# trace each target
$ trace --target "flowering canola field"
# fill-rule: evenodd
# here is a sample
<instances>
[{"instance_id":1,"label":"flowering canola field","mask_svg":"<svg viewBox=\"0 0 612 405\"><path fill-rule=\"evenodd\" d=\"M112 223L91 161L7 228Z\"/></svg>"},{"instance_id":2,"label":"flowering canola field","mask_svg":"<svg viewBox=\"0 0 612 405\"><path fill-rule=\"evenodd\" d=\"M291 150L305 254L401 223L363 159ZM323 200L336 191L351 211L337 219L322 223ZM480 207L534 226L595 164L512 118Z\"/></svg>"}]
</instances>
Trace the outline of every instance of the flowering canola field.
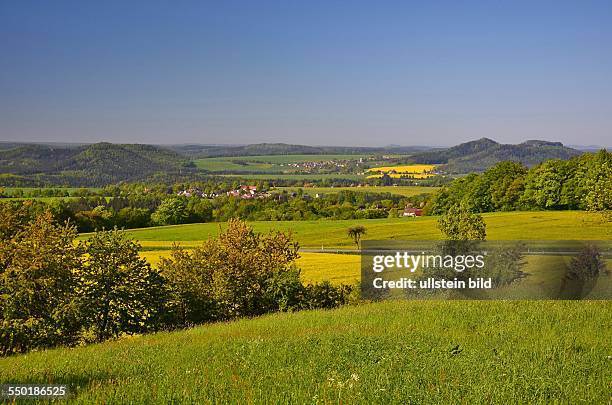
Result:
<instances>
[{"instance_id":1,"label":"flowering canola field","mask_svg":"<svg viewBox=\"0 0 612 405\"><path fill-rule=\"evenodd\" d=\"M375 178L382 177L383 174L387 174L393 178L399 178L403 176L409 176L415 178L425 178L433 176L432 172L436 165L430 165L416 164L414 165L404 165L394 166L376 167L368 169L368 172L373 174L367 176L367 178Z\"/></svg>"}]
</instances>

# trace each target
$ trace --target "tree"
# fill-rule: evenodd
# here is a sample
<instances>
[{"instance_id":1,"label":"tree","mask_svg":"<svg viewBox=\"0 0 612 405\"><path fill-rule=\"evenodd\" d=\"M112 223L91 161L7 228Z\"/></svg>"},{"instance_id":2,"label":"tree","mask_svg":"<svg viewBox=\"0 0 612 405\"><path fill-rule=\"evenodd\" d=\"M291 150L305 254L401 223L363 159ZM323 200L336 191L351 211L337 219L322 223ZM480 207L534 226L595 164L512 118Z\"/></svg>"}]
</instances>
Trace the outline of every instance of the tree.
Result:
<instances>
[{"instance_id":1,"label":"tree","mask_svg":"<svg viewBox=\"0 0 612 405\"><path fill-rule=\"evenodd\" d=\"M486 225L481 215L471 212L463 205L454 205L442 216L438 219L438 227L443 233L448 240L484 240L486 237Z\"/></svg>"},{"instance_id":2,"label":"tree","mask_svg":"<svg viewBox=\"0 0 612 405\"><path fill-rule=\"evenodd\" d=\"M563 191L564 184L572 175L572 163L565 161L555 159L546 161L529 171L525 179L525 191L521 200L523 204L529 207L548 209L566 209L574 203L569 201Z\"/></svg>"},{"instance_id":3,"label":"tree","mask_svg":"<svg viewBox=\"0 0 612 405\"><path fill-rule=\"evenodd\" d=\"M595 285L599 276L607 272L605 262L597 246L588 242L583 247L579 253L571 259L565 276L562 281L561 288L559 292L560 298L571 299L580 299L588 295Z\"/></svg>"},{"instance_id":4,"label":"tree","mask_svg":"<svg viewBox=\"0 0 612 405\"><path fill-rule=\"evenodd\" d=\"M295 290L290 285L291 277L286 274L295 270L294 262L298 257L298 245L289 234L281 232L271 232L265 235L256 233L243 221L231 218L225 231L221 233L217 239L209 239L190 253L182 252L176 248L170 259L162 261L161 268L164 275L168 279L177 303L175 307L184 313L183 318L188 322L199 322L216 319L228 319L240 316L252 316L279 309L285 309L292 305L292 300L286 296L287 292ZM279 293L283 296L284 308L280 308L279 302L273 300Z\"/></svg>"},{"instance_id":5,"label":"tree","mask_svg":"<svg viewBox=\"0 0 612 405\"><path fill-rule=\"evenodd\" d=\"M606 271L606 265L599 250L595 244L586 244L578 255L572 258L569 265L569 269L566 275L566 278L572 280L585 280L594 279Z\"/></svg>"},{"instance_id":6,"label":"tree","mask_svg":"<svg viewBox=\"0 0 612 405\"><path fill-rule=\"evenodd\" d=\"M175 246L170 257L161 261L160 269L168 284L171 321L176 325L185 325L261 314L273 311L291 311L306 308L331 308L345 303L351 291L349 286L333 286L327 283L304 286L300 279L300 272L294 262L298 257L298 244L292 240L292 235L281 232L255 233L244 221L233 219L228 222L228 228L216 239L210 239L190 252Z\"/></svg>"},{"instance_id":7,"label":"tree","mask_svg":"<svg viewBox=\"0 0 612 405\"><path fill-rule=\"evenodd\" d=\"M189 217L189 222L210 222L213 218L213 205L209 200L197 197L193 197L188 200L187 206L187 210Z\"/></svg>"},{"instance_id":8,"label":"tree","mask_svg":"<svg viewBox=\"0 0 612 405\"><path fill-rule=\"evenodd\" d=\"M203 258L209 258L215 273L212 288L213 295L223 308L225 316L233 316L254 315L267 312L266 303L264 299L268 281L274 276L291 270L294 262L299 256L298 251L299 245L293 241L291 234L280 232L271 232L266 235L255 233L245 222L233 219L229 221L227 230L218 236L217 240L207 242L204 246Z\"/></svg>"},{"instance_id":9,"label":"tree","mask_svg":"<svg viewBox=\"0 0 612 405\"><path fill-rule=\"evenodd\" d=\"M38 347L49 347L60 344L72 344L76 341L80 325L72 294L76 283L74 272L80 267L81 247L75 243L76 229L68 225L62 226L54 223L51 213L47 212L26 223L23 223L24 207L13 210L1 203L0 215L0 354L7 354L29 350Z\"/></svg>"},{"instance_id":10,"label":"tree","mask_svg":"<svg viewBox=\"0 0 612 405\"><path fill-rule=\"evenodd\" d=\"M380 184L384 186L389 186L393 185L393 180L389 174L385 172L386 173L383 173L380 179Z\"/></svg>"},{"instance_id":11,"label":"tree","mask_svg":"<svg viewBox=\"0 0 612 405\"><path fill-rule=\"evenodd\" d=\"M612 209L612 153L605 150L601 150L588 162L588 166L583 180L584 184L584 194L585 205L588 210L595 211L602 211Z\"/></svg>"},{"instance_id":12,"label":"tree","mask_svg":"<svg viewBox=\"0 0 612 405\"><path fill-rule=\"evenodd\" d=\"M163 279L156 270L152 269L148 262L138 256L139 244L125 238L123 231L115 230L98 232L85 242L84 246L87 257L79 274L80 283L77 291L82 309L92 327L96 340L101 341L110 337L116 337L123 333L139 333L153 328L155 319L158 314L164 293Z\"/></svg>"},{"instance_id":13,"label":"tree","mask_svg":"<svg viewBox=\"0 0 612 405\"><path fill-rule=\"evenodd\" d=\"M183 326L213 321L219 317L216 303L211 294L211 288L213 281L213 273L212 268L206 265L207 257L202 255L203 250L197 248L191 253L174 244L170 257L161 259L159 269L162 275L166 279L169 292L167 303L167 308L169 316L166 320L169 324Z\"/></svg>"},{"instance_id":14,"label":"tree","mask_svg":"<svg viewBox=\"0 0 612 405\"><path fill-rule=\"evenodd\" d=\"M360 243L362 235L366 234L367 230L365 226L362 225L358 225L353 227L348 228L347 233L348 236L353 239L353 240L358 250L360 247Z\"/></svg>"},{"instance_id":15,"label":"tree","mask_svg":"<svg viewBox=\"0 0 612 405\"><path fill-rule=\"evenodd\" d=\"M99 205L91 210L81 211L75 215L75 219L78 227L80 231L84 231L86 232L104 229L109 226L112 214L104 205Z\"/></svg>"},{"instance_id":16,"label":"tree","mask_svg":"<svg viewBox=\"0 0 612 405\"><path fill-rule=\"evenodd\" d=\"M116 214L114 220L116 225L121 228L140 228L148 226L150 219L151 215L148 209L144 208L126 207L119 210Z\"/></svg>"},{"instance_id":17,"label":"tree","mask_svg":"<svg viewBox=\"0 0 612 405\"><path fill-rule=\"evenodd\" d=\"M151 216L151 220L156 224L161 225L168 225L181 224L186 222L188 218L187 205L184 199L178 198L171 198L169 199L165 199Z\"/></svg>"},{"instance_id":18,"label":"tree","mask_svg":"<svg viewBox=\"0 0 612 405\"><path fill-rule=\"evenodd\" d=\"M306 299L308 290L302 283L300 279L300 270L296 268L291 268L287 271L275 273L266 283L265 296L266 307L273 311L291 311L298 310L305 307L307 303Z\"/></svg>"},{"instance_id":19,"label":"tree","mask_svg":"<svg viewBox=\"0 0 612 405\"><path fill-rule=\"evenodd\" d=\"M507 211L517 208L518 201L523 191L524 178L528 169L519 163L510 161L503 161L488 169L482 176L485 180L486 188L480 191L490 195L490 210L502 210Z\"/></svg>"}]
</instances>

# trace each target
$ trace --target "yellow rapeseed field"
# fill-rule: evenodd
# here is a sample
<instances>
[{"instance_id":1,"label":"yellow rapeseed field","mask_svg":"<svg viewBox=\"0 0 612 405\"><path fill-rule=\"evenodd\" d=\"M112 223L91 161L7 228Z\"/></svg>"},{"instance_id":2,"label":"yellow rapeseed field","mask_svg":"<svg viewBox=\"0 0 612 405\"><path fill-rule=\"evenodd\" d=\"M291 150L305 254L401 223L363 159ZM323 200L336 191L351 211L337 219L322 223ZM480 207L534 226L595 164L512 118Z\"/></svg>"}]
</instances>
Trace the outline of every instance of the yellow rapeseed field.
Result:
<instances>
[{"instance_id":1,"label":"yellow rapeseed field","mask_svg":"<svg viewBox=\"0 0 612 405\"><path fill-rule=\"evenodd\" d=\"M347 284L353 284L359 280L360 274L360 256L348 254L318 253L301 252L296 264L301 270L301 279L306 283L312 283L321 282L326 280L336 284L344 283ZM157 267L161 258L170 256L171 250L141 251L140 256L148 261L153 267Z\"/></svg>"},{"instance_id":2,"label":"yellow rapeseed field","mask_svg":"<svg viewBox=\"0 0 612 405\"><path fill-rule=\"evenodd\" d=\"M295 262L301 270L301 279L307 283L312 283L321 282L327 280L334 284L355 284L360 278L360 255L325 253L318 253L302 252L299 259Z\"/></svg>"},{"instance_id":3,"label":"yellow rapeseed field","mask_svg":"<svg viewBox=\"0 0 612 405\"><path fill-rule=\"evenodd\" d=\"M408 175L415 178L426 178L433 175L429 173L435 168L435 165L420 165L414 164L416 165L384 166L386 167L376 167L368 169L368 173L369 172L378 174L369 175L368 178L372 178L381 177L383 173L387 173L390 177L397 178Z\"/></svg>"},{"instance_id":4,"label":"yellow rapeseed field","mask_svg":"<svg viewBox=\"0 0 612 405\"><path fill-rule=\"evenodd\" d=\"M400 173L422 173L430 171L434 169L436 165L420 165L415 164L415 165L388 166L382 167L377 167L368 169L369 172L385 172L394 171Z\"/></svg>"}]
</instances>

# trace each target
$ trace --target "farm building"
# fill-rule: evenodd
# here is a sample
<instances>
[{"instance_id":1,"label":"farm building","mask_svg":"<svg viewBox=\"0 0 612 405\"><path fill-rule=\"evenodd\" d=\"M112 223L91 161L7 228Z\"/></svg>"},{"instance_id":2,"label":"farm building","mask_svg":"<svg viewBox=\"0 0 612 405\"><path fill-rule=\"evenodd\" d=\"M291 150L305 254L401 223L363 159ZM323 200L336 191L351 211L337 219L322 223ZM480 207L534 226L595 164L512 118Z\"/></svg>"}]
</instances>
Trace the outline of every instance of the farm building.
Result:
<instances>
[{"instance_id":1,"label":"farm building","mask_svg":"<svg viewBox=\"0 0 612 405\"><path fill-rule=\"evenodd\" d=\"M413 217L422 216L422 214L423 210L419 208L407 207L404 209L403 216L406 217Z\"/></svg>"}]
</instances>

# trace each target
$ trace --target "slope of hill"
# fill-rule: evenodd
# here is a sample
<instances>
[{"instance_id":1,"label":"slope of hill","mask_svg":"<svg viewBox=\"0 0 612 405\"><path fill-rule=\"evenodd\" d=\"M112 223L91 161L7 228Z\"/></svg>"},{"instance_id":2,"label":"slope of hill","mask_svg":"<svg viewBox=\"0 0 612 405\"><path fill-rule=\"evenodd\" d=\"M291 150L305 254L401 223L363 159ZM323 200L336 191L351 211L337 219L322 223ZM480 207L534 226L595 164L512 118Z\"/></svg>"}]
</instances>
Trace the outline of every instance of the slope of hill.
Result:
<instances>
[{"instance_id":1,"label":"slope of hill","mask_svg":"<svg viewBox=\"0 0 612 405\"><path fill-rule=\"evenodd\" d=\"M175 152L149 145L97 143L95 144L69 148L44 145L27 145L12 149L0 151L0 173L8 173L18 175L28 175L57 184L66 184L95 186L119 182L119 181L144 179L160 171L169 172L177 172L181 170L189 170L193 164L186 158Z\"/></svg>"},{"instance_id":2,"label":"slope of hill","mask_svg":"<svg viewBox=\"0 0 612 405\"><path fill-rule=\"evenodd\" d=\"M445 164L446 171L453 173L466 173L483 171L501 161L509 160L519 162L527 166L533 166L545 160L552 159L567 159L579 155L580 151L566 147L562 143L537 140L529 140L520 144L501 144L485 137L481 139L460 144L447 149L413 154L414 162L426 164L440 163Z\"/></svg>"},{"instance_id":3,"label":"slope of hill","mask_svg":"<svg viewBox=\"0 0 612 405\"><path fill-rule=\"evenodd\" d=\"M167 179L177 179L186 174L193 174L197 169L190 158L208 156L313 155L331 155L335 154L352 155L407 155L399 159L422 164L444 164L443 169L450 173L466 173L483 171L500 161L511 160L532 166L548 159L568 159L582 152L564 146L560 143L532 140L516 145L498 143L488 138L483 138L444 149L429 149L419 146L410 147L392 146L378 148L372 147L356 147L312 146L272 143L233 146L229 145L176 145L167 147L139 144L121 144L101 143L85 145L51 144L7 144L13 148L0 149L0 174L6 179L13 178L22 183L29 180L35 183L78 186L98 186L125 181L143 180L161 176ZM209 173L201 169L198 175L205 176Z\"/></svg>"},{"instance_id":4,"label":"slope of hill","mask_svg":"<svg viewBox=\"0 0 612 405\"><path fill-rule=\"evenodd\" d=\"M74 403L440 403L605 403L609 401L610 337L602 328L612 318L612 302L603 301L391 301L326 310L279 314L202 326L185 331L139 336L79 348L50 350L0 359L0 383L67 384Z\"/></svg>"},{"instance_id":5,"label":"slope of hill","mask_svg":"<svg viewBox=\"0 0 612 405\"><path fill-rule=\"evenodd\" d=\"M261 144L237 145L170 145L169 148L175 151L189 156L202 158L211 157L259 156L260 155L302 155L325 154L374 154L378 153L397 154L413 153L431 149L425 146L404 146L372 147L323 146L313 146L278 143L259 143Z\"/></svg>"}]
</instances>

